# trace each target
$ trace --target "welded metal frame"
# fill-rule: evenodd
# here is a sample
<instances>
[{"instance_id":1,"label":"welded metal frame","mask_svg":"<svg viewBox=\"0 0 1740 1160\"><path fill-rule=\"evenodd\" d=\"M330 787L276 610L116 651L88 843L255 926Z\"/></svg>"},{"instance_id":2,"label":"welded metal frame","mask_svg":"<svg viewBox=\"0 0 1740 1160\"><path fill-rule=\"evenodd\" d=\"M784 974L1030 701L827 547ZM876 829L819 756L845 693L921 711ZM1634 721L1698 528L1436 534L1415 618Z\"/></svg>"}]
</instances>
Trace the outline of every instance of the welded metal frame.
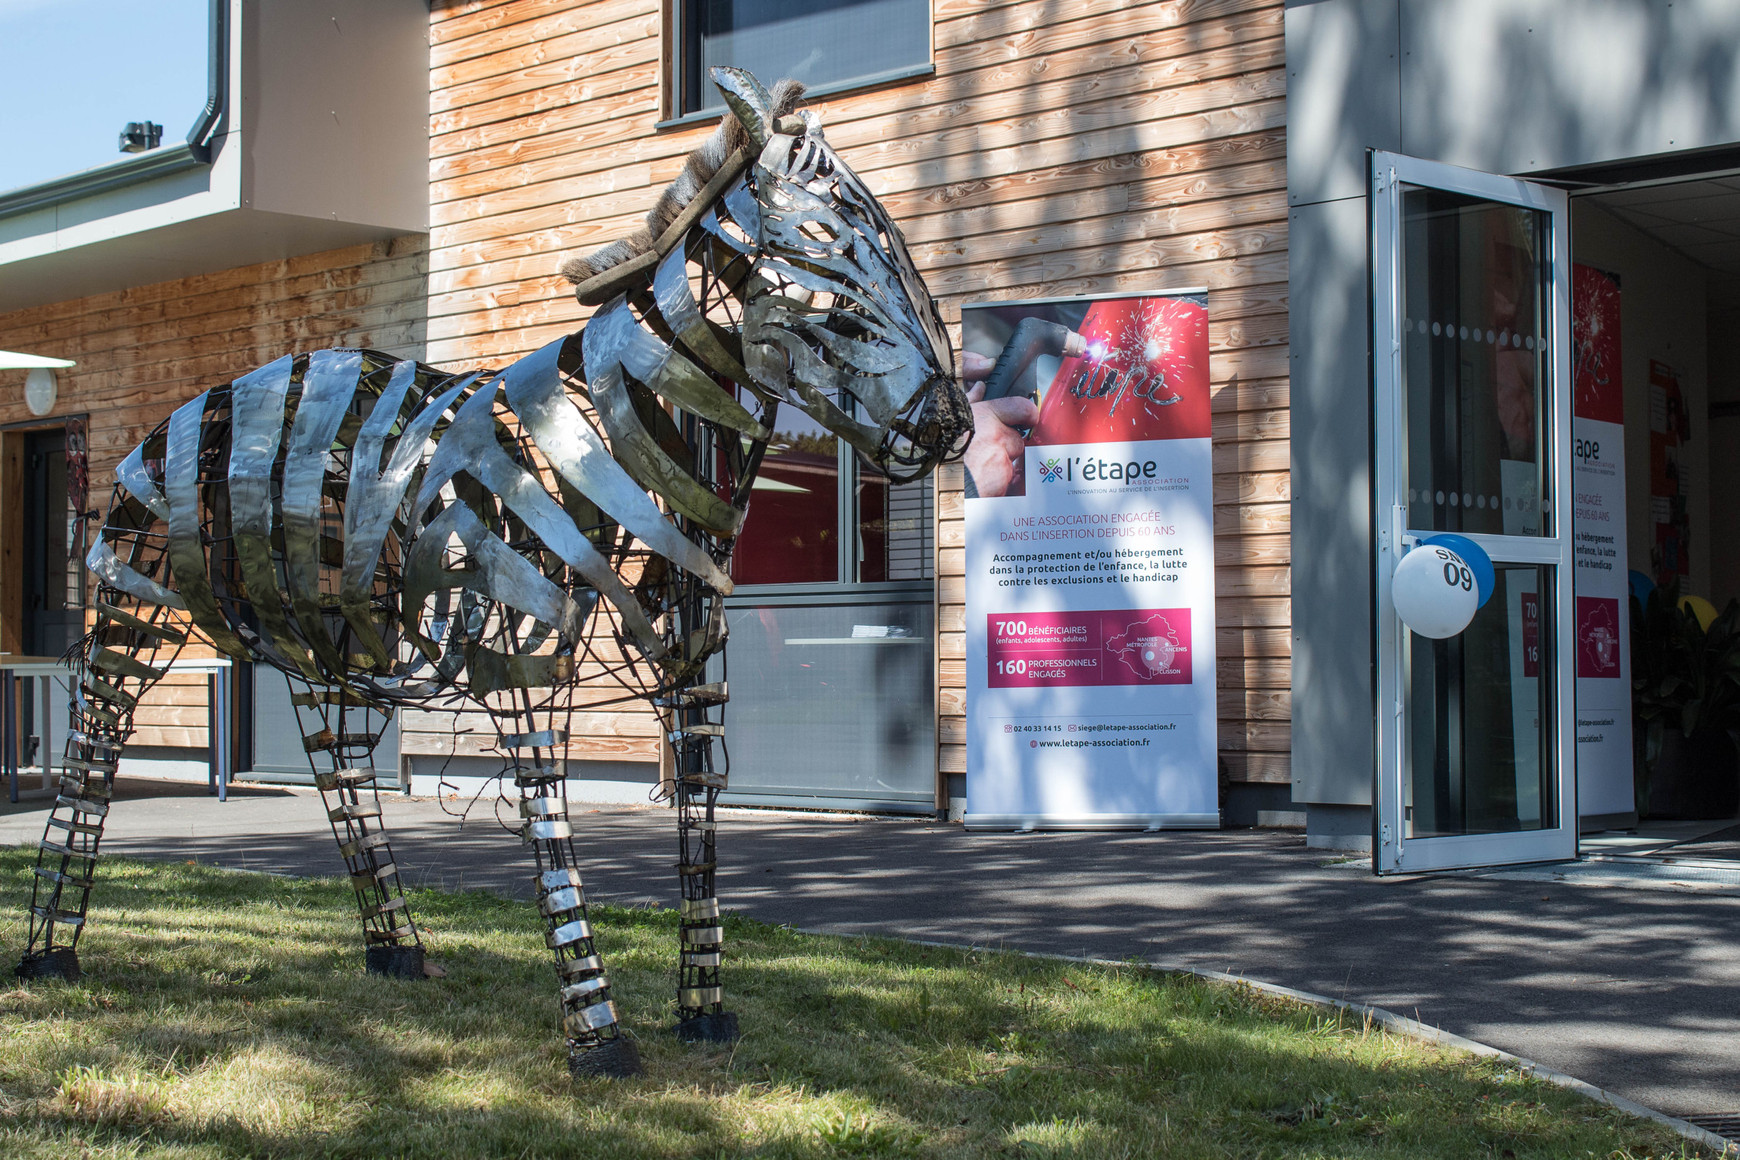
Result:
<instances>
[{"instance_id":1,"label":"welded metal frame","mask_svg":"<svg viewBox=\"0 0 1740 1160\"><path fill-rule=\"evenodd\" d=\"M719 979L724 926L715 891L717 798L727 784L721 684L703 683L707 659L725 646L729 558L779 405L797 406L901 481L964 451L973 426L943 322L894 225L806 114L779 116L772 95L739 69L713 73L747 143L723 162L649 250L578 285L580 301L600 307L579 333L558 339L501 370L453 374L369 350L330 350L283 358L186 402L121 463L108 516L86 562L99 579L96 627L72 650L85 677L73 701L66 790L48 824L67 833L42 843L23 976L73 975L108 799L139 696L165 673L158 655L198 634L228 656L269 663L288 675L314 777L355 893L371 972L421 978L424 950L386 834L373 759L386 716L399 707L465 699L487 709L537 869L537 898L559 979L570 1066L576 1075L627 1075L640 1070L634 1042L624 1035L589 917L565 796L565 765L574 712L631 699L652 701L674 753L681 910L677 1034L692 1041L736 1038Z\"/></svg>"}]
</instances>

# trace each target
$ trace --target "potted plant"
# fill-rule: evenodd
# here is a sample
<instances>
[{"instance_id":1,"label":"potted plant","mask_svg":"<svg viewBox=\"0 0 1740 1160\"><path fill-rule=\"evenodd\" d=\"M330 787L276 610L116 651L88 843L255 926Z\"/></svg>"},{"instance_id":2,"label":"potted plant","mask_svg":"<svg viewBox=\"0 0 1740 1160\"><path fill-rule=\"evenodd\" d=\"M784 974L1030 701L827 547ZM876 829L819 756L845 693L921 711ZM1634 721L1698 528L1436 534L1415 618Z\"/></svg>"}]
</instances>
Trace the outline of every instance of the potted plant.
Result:
<instances>
[{"instance_id":1,"label":"potted plant","mask_svg":"<svg viewBox=\"0 0 1740 1160\"><path fill-rule=\"evenodd\" d=\"M1634 769L1639 816L1704 819L1731 817L1740 806L1740 750L1732 733L1740 727L1740 601L1732 601L1705 629L1690 609L1680 608L1677 583L1652 590L1646 603L1632 602L1632 640L1634 735L1638 751Z\"/></svg>"}]
</instances>

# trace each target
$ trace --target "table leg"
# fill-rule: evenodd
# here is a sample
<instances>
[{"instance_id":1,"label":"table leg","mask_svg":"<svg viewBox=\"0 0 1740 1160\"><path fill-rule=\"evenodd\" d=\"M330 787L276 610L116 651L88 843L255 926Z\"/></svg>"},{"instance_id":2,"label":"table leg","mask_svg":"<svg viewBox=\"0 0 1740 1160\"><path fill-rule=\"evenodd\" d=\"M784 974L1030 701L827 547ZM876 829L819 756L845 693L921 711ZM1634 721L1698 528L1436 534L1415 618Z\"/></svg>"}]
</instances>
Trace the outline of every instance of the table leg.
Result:
<instances>
[{"instance_id":1,"label":"table leg","mask_svg":"<svg viewBox=\"0 0 1740 1160\"><path fill-rule=\"evenodd\" d=\"M16 804L20 799L18 781L18 768L19 762L15 698L15 677L10 669L0 670L0 764L4 769L8 781L10 801Z\"/></svg>"}]
</instances>

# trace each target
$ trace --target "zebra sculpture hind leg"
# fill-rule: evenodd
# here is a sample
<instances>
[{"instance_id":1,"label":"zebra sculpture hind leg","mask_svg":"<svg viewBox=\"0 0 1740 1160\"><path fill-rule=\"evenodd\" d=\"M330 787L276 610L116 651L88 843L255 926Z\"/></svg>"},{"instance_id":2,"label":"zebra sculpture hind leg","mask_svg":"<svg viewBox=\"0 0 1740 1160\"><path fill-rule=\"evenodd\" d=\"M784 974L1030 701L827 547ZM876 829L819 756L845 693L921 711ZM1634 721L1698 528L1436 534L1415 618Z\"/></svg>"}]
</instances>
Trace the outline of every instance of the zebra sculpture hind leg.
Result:
<instances>
[{"instance_id":1,"label":"zebra sculpture hind leg","mask_svg":"<svg viewBox=\"0 0 1740 1160\"><path fill-rule=\"evenodd\" d=\"M425 977L425 950L404 894L402 880L386 833L374 756L391 711L367 705L343 689L311 686L291 695L317 786L356 897L365 946L365 967L368 973L414 979Z\"/></svg>"},{"instance_id":2,"label":"zebra sculpture hind leg","mask_svg":"<svg viewBox=\"0 0 1740 1160\"><path fill-rule=\"evenodd\" d=\"M34 872L27 947L14 972L22 979L51 978L77 980L82 974L76 946L85 924L104 828L112 807L114 779L139 700L166 672L165 650L170 661L187 639L166 606L104 583L98 586L95 627L75 646L83 672L69 707L69 724L58 795L47 819ZM145 586L167 572L161 535L152 533L153 516L141 506L121 503L110 516L115 537L107 559L118 549Z\"/></svg>"}]
</instances>

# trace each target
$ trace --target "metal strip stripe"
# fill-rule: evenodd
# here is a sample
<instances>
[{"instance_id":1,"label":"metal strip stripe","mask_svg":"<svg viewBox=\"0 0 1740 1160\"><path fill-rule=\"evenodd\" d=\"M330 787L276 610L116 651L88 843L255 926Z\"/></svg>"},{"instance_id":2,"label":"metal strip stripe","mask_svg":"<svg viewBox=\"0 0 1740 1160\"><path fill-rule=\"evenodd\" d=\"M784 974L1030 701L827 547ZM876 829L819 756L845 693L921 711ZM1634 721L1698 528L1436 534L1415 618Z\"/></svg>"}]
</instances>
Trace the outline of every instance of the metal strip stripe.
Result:
<instances>
[{"instance_id":1,"label":"metal strip stripe","mask_svg":"<svg viewBox=\"0 0 1740 1160\"><path fill-rule=\"evenodd\" d=\"M349 667L329 635L320 607L320 547L321 495L329 454L340 426L356 392L362 365L361 352L326 350L311 354L303 379L303 388L285 452L279 511L284 540L284 571L291 609L305 643L330 676L342 679Z\"/></svg>"},{"instance_id":2,"label":"metal strip stripe","mask_svg":"<svg viewBox=\"0 0 1740 1160\"><path fill-rule=\"evenodd\" d=\"M608 981L603 975L564 987L560 995L565 1003L576 1002L608 987Z\"/></svg>"},{"instance_id":3,"label":"metal strip stripe","mask_svg":"<svg viewBox=\"0 0 1740 1160\"><path fill-rule=\"evenodd\" d=\"M723 592L731 592L733 583L700 547L682 535L633 478L617 463L597 432L563 388L558 368L559 358L568 339L562 339L524 357L501 373L510 406L554 469L598 507L653 551Z\"/></svg>"},{"instance_id":4,"label":"metal strip stripe","mask_svg":"<svg viewBox=\"0 0 1740 1160\"><path fill-rule=\"evenodd\" d=\"M665 644L617 573L534 476L510 459L497 441L493 410L497 392L493 387L474 394L445 433L428 467L415 505L420 509L433 502L453 475L462 470L480 482L527 524L549 549L580 574L616 608L623 622L649 657L663 656ZM584 626L582 607L570 599L564 601L578 617L570 624L539 616L547 623L559 628L569 641L577 641ZM482 570L485 584L495 580L486 564Z\"/></svg>"},{"instance_id":5,"label":"metal strip stripe","mask_svg":"<svg viewBox=\"0 0 1740 1160\"><path fill-rule=\"evenodd\" d=\"M210 580L200 521L201 509L198 478L200 445L204 427L204 415L210 392L205 392L176 410L170 417L166 449L165 488L169 504L167 553L180 595L193 621L218 649L235 657L249 659L249 651L233 633L218 606Z\"/></svg>"},{"instance_id":6,"label":"metal strip stripe","mask_svg":"<svg viewBox=\"0 0 1740 1160\"><path fill-rule=\"evenodd\" d=\"M184 610L186 605L180 596L166 587L146 577L119 559L107 539L99 537L86 557L85 565L104 584L143 601L171 608Z\"/></svg>"},{"instance_id":7,"label":"metal strip stripe","mask_svg":"<svg viewBox=\"0 0 1740 1160\"><path fill-rule=\"evenodd\" d=\"M571 1031L577 1028L592 1032L615 1024L619 1021L613 1001L607 1001L580 1010L569 1015L565 1021L565 1028Z\"/></svg>"},{"instance_id":8,"label":"metal strip stripe","mask_svg":"<svg viewBox=\"0 0 1740 1160\"><path fill-rule=\"evenodd\" d=\"M547 943L550 948L554 949L591 938L592 933L588 920L578 919L554 928L547 936Z\"/></svg>"},{"instance_id":9,"label":"metal strip stripe","mask_svg":"<svg viewBox=\"0 0 1740 1160\"><path fill-rule=\"evenodd\" d=\"M582 341L588 388L601 422L611 440L614 457L642 486L661 495L668 503L709 530L721 535L735 534L744 514L711 492L668 456L642 424L624 381L622 359L640 328L621 296L592 316L584 329Z\"/></svg>"},{"instance_id":10,"label":"metal strip stripe","mask_svg":"<svg viewBox=\"0 0 1740 1160\"><path fill-rule=\"evenodd\" d=\"M397 365L383 394L359 433L352 455L351 475L345 499L345 541L341 577L341 610L362 643L379 659L392 660L372 623L369 606L374 576L388 533L434 428L458 397L477 380L477 375L468 375L430 401L426 401L401 434L385 467L378 466L382 445L402 412L403 396L414 380L417 364L407 361Z\"/></svg>"},{"instance_id":11,"label":"metal strip stripe","mask_svg":"<svg viewBox=\"0 0 1740 1160\"><path fill-rule=\"evenodd\" d=\"M748 372L722 344L700 312L689 283L685 246L673 250L659 265L654 281L655 296L659 311L681 341L706 362L714 371L735 382L745 382L749 377Z\"/></svg>"},{"instance_id":12,"label":"metal strip stripe","mask_svg":"<svg viewBox=\"0 0 1740 1160\"><path fill-rule=\"evenodd\" d=\"M407 633L431 649L436 645L421 634L420 617L425 599L436 591L465 587L531 615L546 624L556 626L576 641L580 637L581 611L566 593L544 577L538 569L493 535L470 508L456 501L440 513L415 537L403 563L402 623ZM451 572L444 563L449 536L457 536L473 557L471 569ZM531 661L545 658L513 658Z\"/></svg>"},{"instance_id":13,"label":"metal strip stripe","mask_svg":"<svg viewBox=\"0 0 1740 1160\"><path fill-rule=\"evenodd\" d=\"M140 442L116 468L116 481L130 494L140 501L153 515L162 520L169 520L170 509L167 499L154 481L150 477L144 465L145 442Z\"/></svg>"},{"instance_id":14,"label":"metal strip stripe","mask_svg":"<svg viewBox=\"0 0 1740 1160\"><path fill-rule=\"evenodd\" d=\"M570 868L543 871L540 877L541 885L547 890L556 890L571 885L577 887L583 885L580 873L577 870Z\"/></svg>"},{"instance_id":15,"label":"metal strip stripe","mask_svg":"<svg viewBox=\"0 0 1740 1160\"><path fill-rule=\"evenodd\" d=\"M551 916L580 908L583 904L580 888L576 886L569 886L552 891L540 900L539 907L546 916Z\"/></svg>"},{"instance_id":16,"label":"metal strip stripe","mask_svg":"<svg viewBox=\"0 0 1740 1160\"><path fill-rule=\"evenodd\" d=\"M683 899L680 905L680 914L683 921L701 921L718 918L720 911L719 900L715 898L705 898L701 899Z\"/></svg>"},{"instance_id":17,"label":"metal strip stripe","mask_svg":"<svg viewBox=\"0 0 1740 1160\"><path fill-rule=\"evenodd\" d=\"M273 475L284 426L286 398L295 360L287 355L234 381L231 388L231 442L228 477L232 532L240 570L249 595L249 601L263 633L263 642L311 681L322 680L307 651L285 617L272 550L273 513L272 500Z\"/></svg>"}]
</instances>

